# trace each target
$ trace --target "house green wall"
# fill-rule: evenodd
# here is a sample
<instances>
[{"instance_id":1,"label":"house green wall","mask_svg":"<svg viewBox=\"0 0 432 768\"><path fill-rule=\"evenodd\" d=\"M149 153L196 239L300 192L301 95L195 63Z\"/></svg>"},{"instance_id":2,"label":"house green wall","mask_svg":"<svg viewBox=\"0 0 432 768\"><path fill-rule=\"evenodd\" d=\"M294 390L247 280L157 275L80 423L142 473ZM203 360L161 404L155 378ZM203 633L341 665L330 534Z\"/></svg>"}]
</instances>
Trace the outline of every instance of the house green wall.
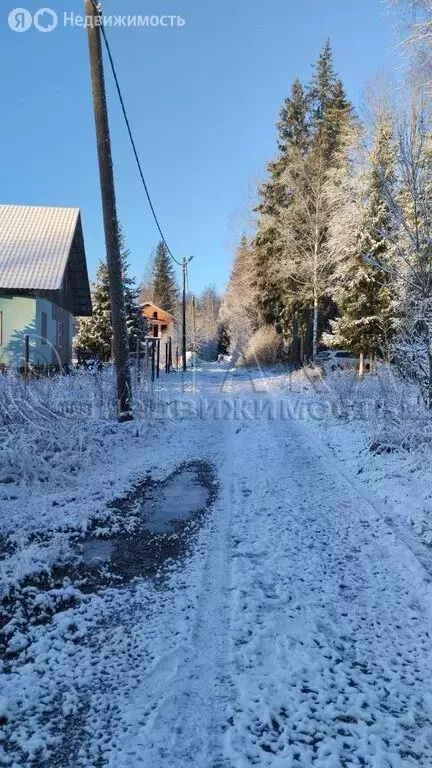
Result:
<instances>
[{"instance_id":1,"label":"house green wall","mask_svg":"<svg viewBox=\"0 0 432 768\"><path fill-rule=\"evenodd\" d=\"M22 365L24 361L24 339L25 335L29 335L31 340L30 345L31 349L30 354L34 353L36 326L36 298L16 296L12 297L0 295L0 307L2 327L1 331L2 335L0 347L0 363L15 365Z\"/></svg>"},{"instance_id":2,"label":"house green wall","mask_svg":"<svg viewBox=\"0 0 432 768\"><path fill-rule=\"evenodd\" d=\"M36 302L36 326L38 330L38 336L35 349L35 355L36 363L39 359L39 364L43 365L47 362L55 365L70 364L72 359L72 343L74 328L74 319L72 314L67 309L63 308L48 300L37 297ZM47 344L43 344L41 333L42 324L41 320L41 316L44 311L47 316ZM61 347L57 345L57 323L63 323L63 342ZM48 356L49 360L45 360Z\"/></svg>"},{"instance_id":3,"label":"house green wall","mask_svg":"<svg viewBox=\"0 0 432 768\"><path fill-rule=\"evenodd\" d=\"M2 337L0 341L0 364L21 366L24 362L24 340L27 334L30 339L30 362L34 365L66 364L71 362L72 355L73 317L71 313L48 300L38 297L10 296L0 295L0 307L2 326ZM57 345L57 325L60 321L63 325L63 343L61 347ZM46 339L42 339L42 313L46 313L47 323Z\"/></svg>"}]
</instances>

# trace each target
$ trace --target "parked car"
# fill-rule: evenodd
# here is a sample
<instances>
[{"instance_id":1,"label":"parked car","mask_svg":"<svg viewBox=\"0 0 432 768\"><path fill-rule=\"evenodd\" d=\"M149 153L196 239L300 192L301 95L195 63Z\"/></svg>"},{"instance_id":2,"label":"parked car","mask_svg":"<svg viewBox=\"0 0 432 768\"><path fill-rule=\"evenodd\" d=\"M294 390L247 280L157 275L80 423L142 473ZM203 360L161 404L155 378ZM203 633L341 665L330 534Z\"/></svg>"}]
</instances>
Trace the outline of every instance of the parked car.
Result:
<instances>
[{"instance_id":1,"label":"parked car","mask_svg":"<svg viewBox=\"0 0 432 768\"><path fill-rule=\"evenodd\" d=\"M344 350L323 350L317 353L315 360L316 365L320 365L327 370L335 370L339 369L343 370L350 369L356 369L359 365L359 358L355 355ZM365 368L366 366L366 361L365 362Z\"/></svg>"},{"instance_id":2,"label":"parked car","mask_svg":"<svg viewBox=\"0 0 432 768\"><path fill-rule=\"evenodd\" d=\"M328 359L330 356L330 351L328 350L323 350L318 352L315 358L316 363L317 362L321 362Z\"/></svg>"}]
</instances>

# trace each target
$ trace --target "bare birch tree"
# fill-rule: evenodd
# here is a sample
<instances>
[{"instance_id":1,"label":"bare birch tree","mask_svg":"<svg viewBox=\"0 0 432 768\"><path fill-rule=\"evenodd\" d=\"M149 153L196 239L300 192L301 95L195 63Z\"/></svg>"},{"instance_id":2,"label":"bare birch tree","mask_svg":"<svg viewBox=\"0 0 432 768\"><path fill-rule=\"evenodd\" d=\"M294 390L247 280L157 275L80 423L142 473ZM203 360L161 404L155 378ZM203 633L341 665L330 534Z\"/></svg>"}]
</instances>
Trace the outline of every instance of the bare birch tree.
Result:
<instances>
[{"instance_id":1,"label":"bare birch tree","mask_svg":"<svg viewBox=\"0 0 432 768\"><path fill-rule=\"evenodd\" d=\"M283 257L279 266L283 278L290 287L291 293L296 293L303 305L312 307L312 358L316 357L318 341L318 323L320 302L328 293L334 266L331 252L328 247L328 230L330 210L329 187L329 166L326 142L318 142L306 156L299 154L292 154L290 165L284 173L284 182L288 191L289 203L281 213L281 227L285 245Z\"/></svg>"},{"instance_id":2,"label":"bare birch tree","mask_svg":"<svg viewBox=\"0 0 432 768\"><path fill-rule=\"evenodd\" d=\"M388 0L389 6L396 6L400 9L403 28L405 47L411 59L414 72L419 75L424 85L432 83L432 0Z\"/></svg>"}]
</instances>

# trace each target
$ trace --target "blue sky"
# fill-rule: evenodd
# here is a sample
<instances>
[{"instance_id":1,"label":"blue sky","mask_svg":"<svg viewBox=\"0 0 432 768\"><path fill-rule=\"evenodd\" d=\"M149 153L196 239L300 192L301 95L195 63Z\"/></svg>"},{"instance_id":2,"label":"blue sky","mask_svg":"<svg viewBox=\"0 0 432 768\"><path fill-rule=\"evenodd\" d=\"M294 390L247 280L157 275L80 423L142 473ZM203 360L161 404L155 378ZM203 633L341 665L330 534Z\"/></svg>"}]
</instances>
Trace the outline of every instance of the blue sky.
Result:
<instances>
[{"instance_id":1,"label":"blue sky","mask_svg":"<svg viewBox=\"0 0 432 768\"><path fill-rule=\"evenodd\" d=\"M269 2L250 0L147 0L104 0L104 14L180 14L187 22L182 28L115 28L107 29L145 173L166 237L175 256L194 255L190 276L191 290L198 291L210 283L222 289L229 274L234 240L245 225L245 212L256 182L264 176L266 162L275 152L277 113L294 77L309 81L312 67L328 35L332 41L337 71L343 79L350 99L357 105L365 82L380 69L397 70L402 63L395 49L394 17L379 0L273 0ZM3 114L0 129L1 203L77 206L81 208L91 277L98 259L105 255L89 76L86 31L60 27L47 35L32 29L20 35L8 29L7 13L17 5L12 1L3 5L0 21ZM131 252L131 269L139 280L143 277L149 254L159 239L134 164L111 79L107 69L108 94L119 214ZM47 3L62 16L64 10L83 13L83 3L73 0L51 0ZM34 13L42 3L26 0L21 4Z\"/></svg>"}]
</instances>

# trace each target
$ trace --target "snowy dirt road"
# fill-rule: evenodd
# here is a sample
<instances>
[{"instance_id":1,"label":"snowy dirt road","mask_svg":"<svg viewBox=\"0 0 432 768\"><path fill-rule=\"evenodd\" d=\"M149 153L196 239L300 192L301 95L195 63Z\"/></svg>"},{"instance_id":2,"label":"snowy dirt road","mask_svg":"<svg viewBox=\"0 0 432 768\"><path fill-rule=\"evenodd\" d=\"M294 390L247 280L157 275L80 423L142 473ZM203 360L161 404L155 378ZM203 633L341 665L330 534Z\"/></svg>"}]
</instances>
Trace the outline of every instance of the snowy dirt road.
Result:
<instances>
[{"instance_id":1,"label":"snowy dirt road","mask_svg":"<svg viewBox=\"0 0 432 768\"><path fill-rule=\"evenodd\" d=\"M61 740L49 761L29 760L28 765L85 768L242 768L253 765L286 768L355 768L400 768L432 765L432 577L386 524L381 510L339 467L316 436L313 422L261 417L251 418L227 408L228 418L184 418L177 426L189 460L210 461L220 484L217 500L200 532L192 555L172 572L162 588L140 579L127 590L112 590L71 612L78 627L88 625L82 643L71 648L58 647L63 683L59 690L62 711L55 722ZM246 396L257 402L276 395L253 390L247 378L235 379L220 391L221 372L203 372L187 399L219 398L225 402ZM52 653L43 637L33 655ZM41 727L33 711L34 728Z\"/></svg>"}]
</instances>

